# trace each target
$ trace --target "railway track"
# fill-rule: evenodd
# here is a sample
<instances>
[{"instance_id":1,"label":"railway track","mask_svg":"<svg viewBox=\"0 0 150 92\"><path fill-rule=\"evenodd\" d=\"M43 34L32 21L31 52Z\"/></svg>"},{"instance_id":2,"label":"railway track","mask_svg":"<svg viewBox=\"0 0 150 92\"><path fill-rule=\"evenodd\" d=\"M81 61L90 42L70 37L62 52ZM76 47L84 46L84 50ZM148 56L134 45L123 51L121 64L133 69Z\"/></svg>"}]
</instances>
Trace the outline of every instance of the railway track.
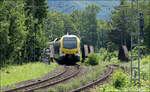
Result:
<instances>
[{"instance_id":1,"label":"railway track","mask_svg":"<svg viewBox=\"0 0 150 92\"><path fill-rule=\"evenodd\" d=\"M22 87L14 88L7 90L3 91L6 92L33 92L35 90L49 87L60 83L73 77L77 75L80 71L80 67L78 66L65 66L65 70L62 72L58 74L57 75L44 80L41 80L37 82L23 86Z\"/></svg>"},{"instance_id":2,"label":"railway track","mask_svg":"<svg viewBox=\"0 0 150 92\"><path fill-rule=\"evenodd\" d=\"M95 85L99 84L102 85L105 80L112 74L114 69L121 67L117 65L107 65L107 69L106 74L105 72L102 76L95 80L90 82L89 83L78 88L74 89L68 92L79 92L87 89L94 86ZM85 92L86 92L86 91L85 90Z\"/></svg>"}]
</instances>

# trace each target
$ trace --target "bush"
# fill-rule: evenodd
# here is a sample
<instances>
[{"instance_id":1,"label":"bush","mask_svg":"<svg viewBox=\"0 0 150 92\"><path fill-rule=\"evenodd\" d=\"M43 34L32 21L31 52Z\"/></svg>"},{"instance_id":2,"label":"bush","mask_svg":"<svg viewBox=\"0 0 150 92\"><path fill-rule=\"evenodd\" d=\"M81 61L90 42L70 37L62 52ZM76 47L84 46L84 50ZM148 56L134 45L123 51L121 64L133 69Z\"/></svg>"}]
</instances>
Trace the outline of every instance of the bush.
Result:
<instances>
[{"instance_id":1,"label":"bush","mask_svg":"<svg viewBox=\"0 0 150 92\"><path fill-rule=\"evenodd\" d=\"M149 74L150 75L149 69L150 59L150 55L146 57L141 60L141 68L140 72L141 74L141 78L145 80L150 80Z\"/></svg>"},{"instance_id":2,"label":"bush","mask_svg":"<svg viewBox=\"0 0 150 92\"><path fill-rule=\"evenodd\" d=\"M100 55L100 59L101 61L105 61L107 54L107 53L106 49L102 48L99 50Z\"/></svg>"},{"instance_id":3,"label":"bush","mask_svg":"<svg viewBox=\"0 0 150 92\"><path fill-rule=\"evenodd\" d=\"M111 82L114 87L118 89L122 87L125 87L130 84L129 83L128 80L129 82L127 75L125 74L120 70L119 72L114 72L113 76L112 74L112 80L111 78L112 82Z\"/></svg>"},{"instance_id":4,"label":"bush","mask_svg":"<svg viewBox=\"0 0 150 92\"><path fill-rule=\"evenodd\" d=\"M100 50L100 60L103 61L107 61L105 62L109 61L110 62L112 58L118 58L118 52L116 51L112 52L108 52L106 49L102 48Z\"/></svg>"},{"instance_id":5,"label":"bush","mask_svg":"<svg viewBox=\"0 0 150 92\"><path fill-rule=\"evenodd\" d=\"M114 64L119 64L120 60L119 62L118 58L114 57L109 60Z\"/></svg>"},{"instance_id":6,"label":"bush","mask_svg":"<svg viewBox=\"0 0 150 92\"><path fill-rule=\"evenodd\" d=\"M147 57L142 59L141 62L142 64L146 64L150 63L150 55L148 56Z\"/></svg>"},{"instance_id":7,"label":"bush","mask_svg":"<svg viewBox=\"0 0 150 92\"><path fill-rule=\"evenodd\" d=\"M148 80L149 76L149 74L147 70L145 69L141 69L140 74L141 74L141 78L145 80Z\"/></svg>"},{"instance_id":8,"label":"bush","mask_svg":"<svg viewBox=\"0 0 150 92\"><path fill-rule=\"evenodd\" d=\"M105 83L106 84L101 85L103 86L99 88L99 87L94 88L96 89L91 89L90 92L120 92L120 91L112 86Z\"/></svg>"},{"instance_id":9,"label":"bush","mask_svg":"<svg viewBox=\"0 0 150 92\"><path fill-rule=\"evenodd\" d=\"M139 49L140 47L140 51L141 57L143 57L149 54L150 54L150 49L149 49L144 46L140 46ZM138 46L137 46L133 48L133 56L137 56L138 54ZM130 54L131 56L131 53Z\"/></svg>"},{"instance_id":10,"label":"bush","mask_svg":"<svg viewBox=\"0 0 150 92\"><path fill-rule=\"evenodd\" d=\"M93 65L98 65L98 63L99 59L98 54L89 54L87 59L86 57L85 63L86 65L90 65L95 66Z\"/></svg>"}]
</instances>

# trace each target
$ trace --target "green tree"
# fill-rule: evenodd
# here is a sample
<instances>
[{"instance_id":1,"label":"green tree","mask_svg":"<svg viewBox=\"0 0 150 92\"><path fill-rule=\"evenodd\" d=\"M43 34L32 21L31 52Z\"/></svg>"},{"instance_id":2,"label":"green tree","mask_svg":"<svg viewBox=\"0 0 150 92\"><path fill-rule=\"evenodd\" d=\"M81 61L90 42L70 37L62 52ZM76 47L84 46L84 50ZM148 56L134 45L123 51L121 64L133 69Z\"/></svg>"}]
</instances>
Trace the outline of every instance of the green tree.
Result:
<instances>
[{"instance_id":1,"label":"green tree","mask_svg":"<svg viewBox=\"0 0 150 92\"><path fill-rule=\"evenodd\" d=\"M47 17L48 7L46 0L24 0L25 2L25 10L27 10L29 15L29 13L33 14L34 18L37 18L38 19L38 23L42 23L43 19Z\"/></svg>"},{"instance_id":2,"label":"green tree","mask_svg":"<svg viewBox=\"0 0 150 92\"><path fill-rule=\"evenodd\" d=\"M47 25L45 23L45 19L47 18L48 8L46 1L47 0L24 0L25 2L25 11L27 11L27 17L26 15L27 19L26 21L27 31L30 33L27 36L26 43L24 45L24 49L23 53L25 54L24 60L29 61L38 61L40 57L40 54L42 50L46 45L46 40L47 42L46 36L46 32L47 28L46 30Z\"/></svg>"},{"instance_id":3,"label":"green tree","mask_svg":"<svg viewBox=\"0 0 150 92\"><path fill-rule=\"evenodd\" d=\"M1 49L0 47L1 57L0 56L1 61L1 65L4 65L6 63L19 63L19 62L18 58L19 60L21 56L21 53L22 47L25 41L27 32L26 30L25 21L26 20L25 15L23 11L24 11L24 6L21 2L15 1L5 1L4 3L3 1L3 5L0 9L0 39L1 37L0 45ZM16 5L19 5L17 8ZM15 61L16 60L18 61Z\"/></svg>"},{"instance_id":4,"label":"green tree","mask_svg":"<svg viewBox=\"0 0 150 92\"><path fill-rule=\"evenodd\" d=\"M47 20L47 33L46 31L47 36L51 41L55 39L56 38L63 36L65 33L64 34L65 27L64 26L65 22L64 24L64 17L65 19L67 15L65 16L66 15L62 13L58 13L55 11L49 11L48 14L46 22Z\"/></svg>"},{"instance_id":5,"label":"green tree","mask_svg":"<svg viewBox=\"0 0 150 92\"><path fill-rule=\"evenodd\" d=\"M100 6L96 4L90 4L92 5L88 5L85 9L82 14L82 21L83 25L82 23L83 29L81 32L81 36L82 34L81 39L84 44L87 44L95 46L97 45L94 43L97 43L97 36L98 38L97 31L97 22L96 15L100 10Z\"/></svg>"},{"instance_id":6,"label":"green tree","mask_svg":"<svg viewBox=\"0 0 150 92\"><path fill-rule=\"evenodd\" d=\"M145 21L144 26L145 24L144 33L145 33L144 38L144 43L150 50L150 29L149 31L150 27L150 2L149 2L146 7L148 8L144 9L146 11L144 12L146 16L143 18L145 18L144 21Z\"/></svg>"}]
</instances>

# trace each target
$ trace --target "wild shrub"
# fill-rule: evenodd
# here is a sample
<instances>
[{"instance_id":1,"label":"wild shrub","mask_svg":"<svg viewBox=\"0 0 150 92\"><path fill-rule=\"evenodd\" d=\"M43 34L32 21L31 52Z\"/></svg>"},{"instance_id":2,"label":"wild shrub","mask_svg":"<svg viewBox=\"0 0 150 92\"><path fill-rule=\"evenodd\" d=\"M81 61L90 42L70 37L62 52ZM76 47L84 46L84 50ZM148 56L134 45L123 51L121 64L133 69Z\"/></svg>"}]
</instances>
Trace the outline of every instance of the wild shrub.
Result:
<instances>
[{"instance_id":1,"label":"wild shrub","mask_svg":"<svg viewBox=\"0 0 150 92\"><path fill-rule=\"evenodd\" d=\"M103 48L102 47L99 51L100 55L100 59L99 57L100 61L112 62L111 61L112 58L116 58L117 60L118 57L118 52L117 51L111 52L110 52ZM118 62L119 61L117 61L117 62Z\"/></svg>"},{"instance_id":2,"label":"wild shrub","mask_svg":"<svg viewBox=\"0 0 150 92\"><path fill-rule=\"evenodd\" d=\"M99 51L100 55L100 59L101 61L105 61L107 54L107 52L105 48L101 48Z\"/></svg>"},{"instance_id":3,"label":"wild shrub","mask_svg":"<svg viewBox=\"0 0 150 92\"><path fill-rule=\"evenodd\" d=\"M109 60L114 64L118 64L120 61L119 62L118 58L114 57Z\"/></svg>"},{"instance_id":4,"label":"wild shrub","mask_svg":"<svg viewBox=\"0 0 150 92\"><path fill-rule=\"evenodd\" d=\"M149 74L147 70L145 69L141 69L140 73L142 78L142 79L147 80L148 80L149 76Z\"/></svg>"},{"instance_id":5,"label":"wild shrub","mask_svg":"<svg viewBox=\"0 0 150 92\"><path fill-rule=\"evenodd\" d=\"M99 59L98 58L98 54L89 54L87 59L85 60L85 64L88 65L93 65L91 66L98 65Z\"/></svg>"},{"instance_id":6,"label":"wild shrub","mask_svg":"<svg viewBox=\"0 0 150 92\"><path fill-rule=\"evenodd\" d=\"M139 49L140 47L140 51L141 57L143 57L150 54L150 49L149 49L144 46L140 46ZM137 56L138 54L138 46L134 47L132 53L133 51L133 56ZM128 54L131 56L131 53Z\"/></svg>"},{"instance_id":7,"label":"wild shrub","mask_svg":"<svg viewBox=\"0 0 150 92\"><path fill-rule=\"evenodd\" d=\"M63 85L59 85L57 87L56 85L56 89L59 91L57 92L64 92L65 88L65 86Z\"/></svg>"},{"instance_id":8,"label":"wild shrub","mask_svg":"<svg viewBox=\"0 0 150 92\"><path fill-rule=\"evenodd\" d=\"M96 89L91 89L90 92L120 92L120 91L112 86L105 83L106 84L101 85L103 86L99 88L100 87L96 87Z\"/></svg>"},{"instance_id":9,"label":"wild shrub","mask_svg":"<svg viewBox=\"0 0 150 92\"><path fill-rule=\"evenodd\" d=\"M145 80L150 80L149 74L150 75L149 69L150 69L149 67L150 63L150 55L142 59L141 60L141 71L140 69L141 78Z\"/></svg>"},{"instance_id":10,"label":"wild shrub","mask_svg":"<svg viewBox=\"0 0 150 92\"><path fill-rule=\"evenodd\" d=\"M145 64L150 63L150 55L148 56L147 57L142 59L141 62L143 64Z\"/></svg>"},{"instance_id":11,"label":"wild shrub","mask_svg":"<svg viewBox=\"0 0 150 92\"><path fill-rule=\"evenodd\" d=\"M111 82L114 87L118 89L124 87L128 85L128 81L129 81L126 74L124 74L120 69L118 72L114 72L114 73L111 78L112 82Z\"/></svg>"}]
</instances>

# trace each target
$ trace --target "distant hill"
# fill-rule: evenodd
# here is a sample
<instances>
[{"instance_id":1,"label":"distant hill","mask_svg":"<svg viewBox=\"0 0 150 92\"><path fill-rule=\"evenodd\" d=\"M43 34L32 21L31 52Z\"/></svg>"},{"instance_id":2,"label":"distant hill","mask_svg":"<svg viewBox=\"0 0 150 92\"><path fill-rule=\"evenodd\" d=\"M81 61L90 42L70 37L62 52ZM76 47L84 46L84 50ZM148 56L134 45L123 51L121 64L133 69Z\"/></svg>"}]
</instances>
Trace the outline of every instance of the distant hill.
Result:
<instances>
[{"instance_id":1,"label":"distant hill","mask_svg":"<svg viewBox=\"0 0 150 92\"><path fill-rule=\"evenodd\" d=\"M70 14L74 9L82 10L87 6L90 4L96 3L97 4L101 6L101 10L100 13L97 14L97 18L107 19L108 20L110 19L110 15L111 13L114 9L114 7L120 4L120 0L47 0L49 6L50 6L49 10L55 10L59 12L62 12L66 14Z\"/></svg>"}]
</instances>

